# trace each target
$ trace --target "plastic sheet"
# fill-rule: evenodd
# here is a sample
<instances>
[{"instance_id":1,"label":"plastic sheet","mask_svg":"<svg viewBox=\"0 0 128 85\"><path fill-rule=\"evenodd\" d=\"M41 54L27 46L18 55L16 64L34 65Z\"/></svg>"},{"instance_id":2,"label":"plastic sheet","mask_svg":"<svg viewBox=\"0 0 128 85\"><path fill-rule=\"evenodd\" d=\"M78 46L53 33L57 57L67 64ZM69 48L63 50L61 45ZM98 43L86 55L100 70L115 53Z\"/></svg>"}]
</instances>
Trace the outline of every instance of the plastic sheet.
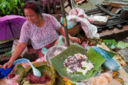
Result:
<instances>
[{"instance_id":1,"label":"plastic sheet","mask_svg":"<svg viewBox=\"0 0 128 85\"><path fill-rule=\"evenodd\" d=\"M13 69L14 65L13 65L9 68L5 68L7 69L1 68L0 69L0 79L2 79L8 75L11 71Z\"/></svg>"},{"instance_id":2,"label":"plastic sheet","mask_svg":"<svg viewBox=\"0 0 128 85\"><path fill-rule=\"evenodd\" d=\"M118 63L107 54L107 52L106 52L100 48L93 46L92 48L95 50L106 59L106 60L103 65L111 71L113 71L118 70L120 66L119 65Z\"/></svg>"}]
</instances>

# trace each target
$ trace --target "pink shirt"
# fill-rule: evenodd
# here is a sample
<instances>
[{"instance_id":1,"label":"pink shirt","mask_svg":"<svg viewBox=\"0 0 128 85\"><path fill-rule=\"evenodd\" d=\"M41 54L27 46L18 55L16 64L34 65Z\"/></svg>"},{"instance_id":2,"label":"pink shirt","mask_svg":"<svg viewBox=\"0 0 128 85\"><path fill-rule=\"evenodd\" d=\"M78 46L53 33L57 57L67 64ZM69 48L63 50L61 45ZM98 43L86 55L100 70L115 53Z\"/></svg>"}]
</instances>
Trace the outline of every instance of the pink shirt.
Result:
<instances>
[{"instance_id":1,"label":"pink shirt","mask_svg":"<svg viewBox=\"0 0 128 85\"><path fill-rule=\"evenodd\" d=\"M53 42L57 39L58 39L59 35L56 30L60 28L61 26L61 25L57 20L56 18L48 14L42 14L43 17L42 18L44 19L44 23L45 23L43 27L38 27L34 24L32 24L28 21L25 22L22 27L20 37L19 42L23 43L24 42L28 42L30 40L31 43L34 49L39 49Z\"/></svg>"}]
</instances>

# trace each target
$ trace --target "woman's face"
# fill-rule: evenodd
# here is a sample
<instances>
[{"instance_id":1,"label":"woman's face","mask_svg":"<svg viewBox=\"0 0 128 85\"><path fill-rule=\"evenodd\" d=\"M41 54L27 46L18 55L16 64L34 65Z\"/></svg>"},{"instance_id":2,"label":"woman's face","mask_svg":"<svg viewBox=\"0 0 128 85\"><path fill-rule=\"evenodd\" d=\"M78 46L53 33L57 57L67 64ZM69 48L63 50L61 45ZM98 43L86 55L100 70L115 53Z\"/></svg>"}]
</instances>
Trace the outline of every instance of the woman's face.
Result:
<instances>
[{"instance_id":1,"label":"woman's face","mask_svg":"<svg viewBox=\"0 0 128 85\"><path fill-rule=\"evenodd\" d=\"M33 10L29 8L25 8L24 11L25 16L27 20L33 24L37 24L39 20L39 14L35 13L35 11L33 11Z\"/></svg>"}]
</instances>

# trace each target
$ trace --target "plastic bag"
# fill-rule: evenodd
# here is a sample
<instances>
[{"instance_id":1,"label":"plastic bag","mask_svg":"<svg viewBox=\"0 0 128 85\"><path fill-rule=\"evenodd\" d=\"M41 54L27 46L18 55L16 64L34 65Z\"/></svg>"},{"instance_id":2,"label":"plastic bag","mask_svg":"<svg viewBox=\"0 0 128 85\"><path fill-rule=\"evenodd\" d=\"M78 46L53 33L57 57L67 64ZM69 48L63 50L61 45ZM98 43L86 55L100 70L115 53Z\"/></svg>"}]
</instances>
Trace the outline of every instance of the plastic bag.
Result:
<instances>
[{"instance_id":1,"label":"plastic bag","mask_svg":"<svg viewBox=\"0 0 128 85\"><path fill-rule=\"evenodd\" d=\"M106 59L106 60L103 65L108 69L110 70L108 71L114 71L119 69L120 67L120 65L113 59L109 56L107 52L106 52L102 49L95 46L91 47L95 50Z\"/></svg>"},{"instance_id":2,"label":"plastic bag","mask_svg":"<svg viewBox=\"0 0 128 85\"><path fill-rule=\"evenodd\" d=\"M97 32L97 27L91 24L90 23L88 19L88 17L85 13L84 10L83 10L79 8L74 8L76 9L73 9L70 11L68 16L67 17L68 20L71 21L80 22L81 24L81 26L83 30L84 31L86 36L88 37L86 38L99 38L99 34L97 33L98 31Z\"/></svg>"},{"instance_id":3,"label":"plastic bag","mask_svg":"<svg viewBox=\"0 0 128 85\"><path fill-rule=\"evenodd\" d=\"M107 73L103 73L98 76L91 78L87 83L86 81L85 85L122 85L120 83L112 78L112 73L110 72L105 72Z\"/></svg>"},{"instance_id":4,"label":"plastic bag","mask_svg":"<svg viewBox=\"0 0 128 85\"><path fill-rule=\"evenodd\" d=\"M13 43L12 49L11 52L15 52L14 51L18 43L18 40L14 40ZM21 55L23 58L23 56L28 50L27 46L22 53Z\"/></svg>"}]
</instances>

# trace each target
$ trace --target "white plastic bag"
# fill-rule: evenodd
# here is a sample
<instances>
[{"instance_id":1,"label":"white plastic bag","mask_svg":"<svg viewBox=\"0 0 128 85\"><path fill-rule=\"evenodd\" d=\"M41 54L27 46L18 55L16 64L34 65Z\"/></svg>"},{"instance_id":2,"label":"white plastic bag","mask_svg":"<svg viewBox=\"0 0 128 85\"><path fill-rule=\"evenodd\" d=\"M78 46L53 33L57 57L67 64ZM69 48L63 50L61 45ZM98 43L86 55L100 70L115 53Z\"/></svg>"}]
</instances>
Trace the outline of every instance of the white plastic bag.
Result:
<instances>
[{"instance_id":1,"label":"white plastic bag","mask_svg":"<svg viewBox=\"0 0 128 85\"><path fill-rule=\"evenodd\" d=\"M83 30L84 31L86 36L88 37L86 38L99 38L99 34L97 32L97 27L93 25L89 22L87 17L88 17L83 10L79 8L74 8L76 9L73 9L70 11L68 16L67 17L68 20L71 21L72 21L72 20L76 22L80 22Z\"/></svg>"},{"instance_id":2,"label":"white plastic bag","mask_svg":"<svg viewBox=\"0 0 128 85\"><path fill-rule=\"evenodd\" d=\"M18 43L18 40L14 40L13 43L12 49L11 52L15 52L13 51L15 50ZM27 47L26 47L20 56L23 57L24 54L28 51Z\"/></svg>"}]
</instances>

